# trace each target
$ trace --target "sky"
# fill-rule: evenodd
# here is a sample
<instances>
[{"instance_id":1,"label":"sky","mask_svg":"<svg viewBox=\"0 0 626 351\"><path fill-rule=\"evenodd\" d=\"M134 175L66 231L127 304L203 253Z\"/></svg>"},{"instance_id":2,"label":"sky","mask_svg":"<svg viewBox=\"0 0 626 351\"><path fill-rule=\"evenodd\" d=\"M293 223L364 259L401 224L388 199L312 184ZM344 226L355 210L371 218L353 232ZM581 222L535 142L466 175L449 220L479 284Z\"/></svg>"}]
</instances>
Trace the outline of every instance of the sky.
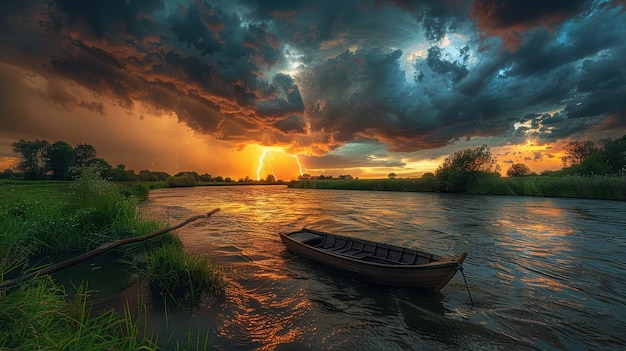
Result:
<instances>
[{"instance_id":1,"label":"sky","mask_svg":"<svg viewBox=\"0 0 626 351\"><path fill-rule=\"evenodd\" d=\"M560 169L564 146L570 141L620 137L626 133L626 0L507 0L374 0L370 1L232 0L214 1L112 0L0 1L0 170L15 166L18 158L10 144L21 139L91 144L112 165L124 164L127 169L174 172L191 171L236 179L273 176L287 181L301 174L379 178L394 172L399 177L417 177L436 170L445 158L461 149L487 144L505 172L512 163L524 163L534 172Z\"/></svg>"}]
</instances>

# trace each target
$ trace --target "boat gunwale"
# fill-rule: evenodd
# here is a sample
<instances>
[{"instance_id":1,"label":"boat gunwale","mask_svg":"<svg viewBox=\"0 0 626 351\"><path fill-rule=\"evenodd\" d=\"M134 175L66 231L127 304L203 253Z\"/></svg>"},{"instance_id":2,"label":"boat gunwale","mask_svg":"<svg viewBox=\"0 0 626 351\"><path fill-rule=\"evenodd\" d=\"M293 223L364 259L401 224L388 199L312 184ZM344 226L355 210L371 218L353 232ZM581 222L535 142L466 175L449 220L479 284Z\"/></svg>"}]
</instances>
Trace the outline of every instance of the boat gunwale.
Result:
<instances>
[{"instance_id":1,"label":"boat gunwale","mask_svg":"<svg viewBox=\"0 0 626 351\"><path fill-rule=\"evenodd\" d=\"M392 268L395 270L401 270L405 269L409 270L424 269L422 270L448 268L452 267L458 270L467 255L464 251L458 258L436 255L428 252L411 248L405 248L401 246L357 238L318 231L306 228L301 228L303 229L290 232L279 232L280 238L286 238L291 242L299 246L341 259L354 262L360 264L384 268ZM392 263L384 263L367 261L361 258L354 257L333 251L307 244L290 237L293 234L302 232L307 232L322 236L326 236L331 235L337 238L346 238L376 245L385 245L389 247L407 250L411 250L417 253L422 253L431 254L434 261L420 264ZM381 257L372 256L379 259Z\"/></svg>"}]
</instances>

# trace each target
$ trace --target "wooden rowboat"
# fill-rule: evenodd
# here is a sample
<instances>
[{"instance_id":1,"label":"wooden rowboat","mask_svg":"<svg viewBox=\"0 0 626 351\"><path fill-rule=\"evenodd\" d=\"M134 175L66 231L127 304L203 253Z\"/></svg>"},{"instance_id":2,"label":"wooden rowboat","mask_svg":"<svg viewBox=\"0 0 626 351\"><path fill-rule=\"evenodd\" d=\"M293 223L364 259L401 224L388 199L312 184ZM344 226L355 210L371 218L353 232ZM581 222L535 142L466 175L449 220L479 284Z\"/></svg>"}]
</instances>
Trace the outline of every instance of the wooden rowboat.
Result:
<instances>
[{"instance_id":1,"label":"wooden rowboat","mask_svg":"<svg viewBox=\"0 0 626 351\"><path fill-rule=\"evenodd\" d=\"M340 269L364 281L379 285L399 287L413 287L435 291L440 290L456 275L468 253L463 253L456 259L432 254L427 252L381 243L349 237L304 228L300 230L288 233L279 233L281 239L288 249L303 256L325 265Z\"/></svg>"}]
</instances>

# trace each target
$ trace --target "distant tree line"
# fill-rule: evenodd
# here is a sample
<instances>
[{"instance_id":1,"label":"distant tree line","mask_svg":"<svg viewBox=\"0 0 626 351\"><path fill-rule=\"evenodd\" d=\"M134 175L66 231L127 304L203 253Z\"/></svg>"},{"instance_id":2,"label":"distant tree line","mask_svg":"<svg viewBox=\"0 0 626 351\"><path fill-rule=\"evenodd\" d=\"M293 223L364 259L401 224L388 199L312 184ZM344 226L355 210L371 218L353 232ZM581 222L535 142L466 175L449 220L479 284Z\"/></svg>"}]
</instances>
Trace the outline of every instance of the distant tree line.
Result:
<instances>
[{"instance_id":1,"label":"distant tree line","mask_svg":"<svg viewBox=\"0 0 626 351\"><path fill-rule=\"evenodd\" d=\"M26 141L22 139L11 144L15 153L19 154L19 161L16 167L19 173L16 173L12 170L8 169L0 173L0 179L5 178L35 180L43 180L47 179L58 180L70 180L79 175L84 167L94 168L102 178L114 181L137 181L146 182L167 181L171 178L187 175L185 185L193 179L193 183L198 182L232 182L232 178L219 176L213 177L207 173L201 175L194 171L178 172L174 176L162 171L141 170L137 173L133 170L127 169L123 163L114 167L105 160L98 157L94 146L87 144L78 144L73 147L66 142L62 141L49 142L45 140ZM169 180L173 184L177 184L177 181Z\"/></svg>"},{"instance_id":2,"label":"distant tree line","mask_svg":"<svg viewBox=\"0 0 626 351\"><path fill-rule=\"evenodd\" d=\"M28 141L22 139L11 144L14 152L20 154L20 160L16 168L21 172L21 178L32 180L53 179L59 180L72 178L72 172L75 168L103 163L109 165L104 160L96 158L96 150L92 145L86 144L79 144L74 147L63 141L57 141L53 143L43 140ZM5 170L4 174L7 174L9 170Z\"/></svg>"},{"instance_id":3,"label":"distant tree line","mask_svg":"<svg viewBox=\"0 0 626 351\"><path fill-rule=\"evenodd\" d=\"M74 147L62 141L57 141L51 144L44 140L27 141L22 140L12 143L14 152L20 154L20 160L17 167L23 179L71 179L80 172L81 167L96 167L103 178L115 181L165 181L170 186L193 186L198 182L235 183L230 177L212 176L206 173L201 175L194 171L179 172L173 175L158 171L142 170L137 174L132 170L127 170L122 163L114 168L106 161L97 157L95 148L88 144L79 144ZM598 142L586 141L571 141L565 148L565 154L562 158L563 168L558 171L543 171L541 176L594 175L605 175L622 176L626 175L626 134L618 139L602 139ZM435 190L443 192L465 192L476 180L492 177L500 177L500 167L486 144L478 147L463 149L447 157L434 173L426 173L422 177L434 181ZM522 163L511 164L505 175L509 177L520 177L536 175L529 167ZM302 174L299 181L318 180L334 180L332 176ZM278 181L271 173L262 183L273 183ZM256 181L247 177L238 179L238 183L251 183ZM15 177L11 170L6 170L0 177ZM352 175L339 175L338 180L353 180ZM389 179L396 179L396 173L389 173Z\"/></svg>"},{"instance_id":4,"label":"distant tree line","mask_svg":"<svg viewBox=\"0 0 626 351\"><path fill-rule=\"evenodd\" d=\"M335 178L331 175L325 176L324 175L314 176L307 173L306 173L299 176L297 180L331 180L336 179L341 180L349 180L358 179L358 177L354 178L352 175L348 174L340 175L336 178Z\"/></svg>"},{"instance_id":5,"label":"distant tree line","mask_svg":"<svg viewBox=\"0 0 626 351\"><path fill-rule=\"evenodd\" d=\"M590 176L594 175L605 176L626 176L626 134L620 138L615 140L608 138L597 142L587 141L573 141L568 143L565 148L565 154L562 158L563 168L557 171L543 171L540 176L564 176L573 175ZM427 172L421 177L427 180L434 191L445 192L464 192L473 187L476 182L485 180L489 178L499 178L501 170L496 157L492 155L487 145L482 145L478 147L463 149L447 157L434 173ZM513 163L506 172L507 177L516 177L539 176L523 163ZM333 176L312 176L307 173L299 177L299 181L322 180L333 180ZM334 179L341 180L348 180L353 178L348 175L344 175ZM390 180L397 179L397 174L392 172L387 175Z\"/></svg>"}]
</instances>

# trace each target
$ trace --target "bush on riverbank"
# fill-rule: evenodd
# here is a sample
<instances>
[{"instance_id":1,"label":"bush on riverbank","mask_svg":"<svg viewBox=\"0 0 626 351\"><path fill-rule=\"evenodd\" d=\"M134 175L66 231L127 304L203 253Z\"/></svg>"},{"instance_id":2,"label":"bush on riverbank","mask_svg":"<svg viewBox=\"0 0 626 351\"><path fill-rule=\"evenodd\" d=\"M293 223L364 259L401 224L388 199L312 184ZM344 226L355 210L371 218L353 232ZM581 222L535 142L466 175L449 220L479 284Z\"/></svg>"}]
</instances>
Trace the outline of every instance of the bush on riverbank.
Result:
<instances>
[{"instance_id":1,"label":"bush on riverbank","mask_svg":"<svg viewBox=\"0 0 626 351\"><path fill-rule=\"evenodd\" d=\"M186 173L178 176L171 176L167 178L166 183L167 183L169 187L192 187L195 185L196 181L194 177L190 174Z\"/></svg>"}]
</instances>

